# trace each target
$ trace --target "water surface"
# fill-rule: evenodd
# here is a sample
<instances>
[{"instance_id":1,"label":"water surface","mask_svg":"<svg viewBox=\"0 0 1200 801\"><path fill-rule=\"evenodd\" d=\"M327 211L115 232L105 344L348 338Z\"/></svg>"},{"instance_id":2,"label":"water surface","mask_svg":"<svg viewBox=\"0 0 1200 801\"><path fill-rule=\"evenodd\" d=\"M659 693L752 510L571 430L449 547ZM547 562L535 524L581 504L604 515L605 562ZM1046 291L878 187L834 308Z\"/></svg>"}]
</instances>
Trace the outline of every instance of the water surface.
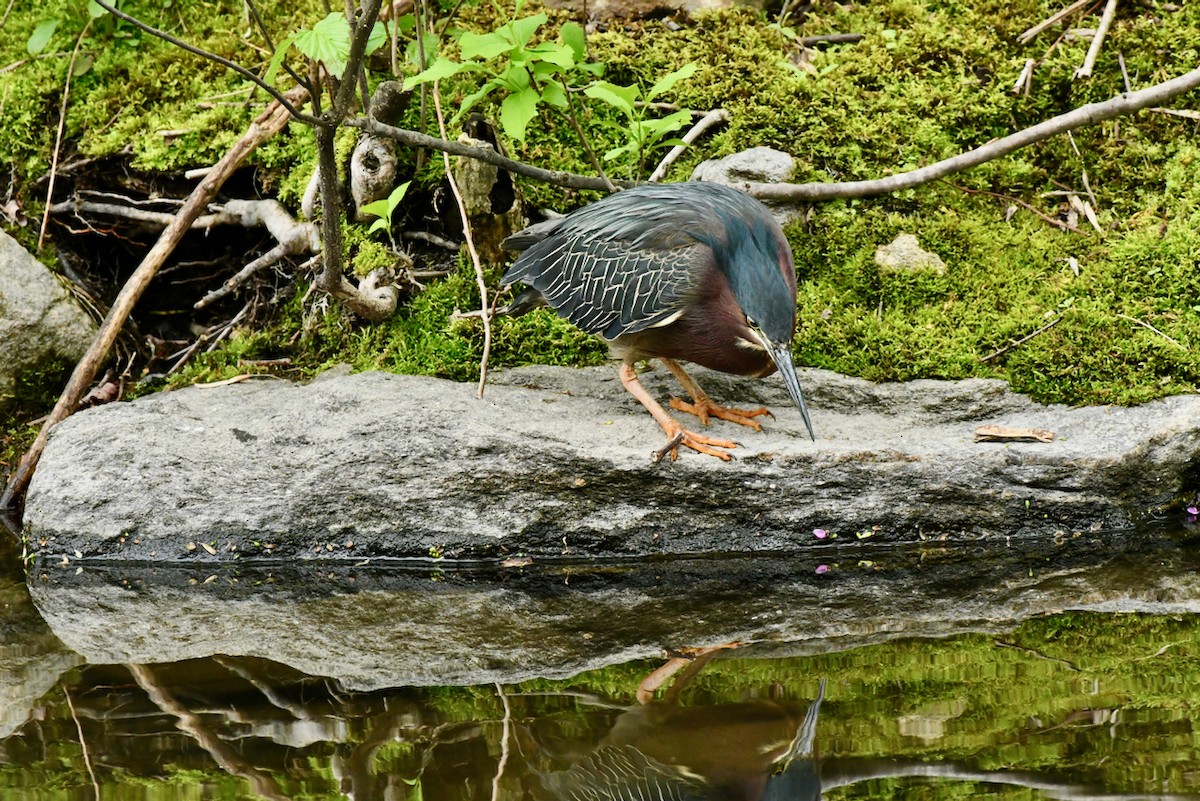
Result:
<instances>
[{"instance_id":1,"label":"water surface","mask_svg":"<svg viewBox=\"0 0 1200 801\"><path fill-rule=\"evenodd\" d=\"M617 565L568 563L452 566L445 563L143 566L37 565L25 577L11 558L0 591L0 799L26 799L386 799L488 801L495 799L794 801L812 798L1200 798L1200 623L1200 582L1186 532L1160 531L1070 543L1035 556L982 550L832 548L806 554ZM688 647L740 643L696 656Z\"/></svg>"}]
</instances>

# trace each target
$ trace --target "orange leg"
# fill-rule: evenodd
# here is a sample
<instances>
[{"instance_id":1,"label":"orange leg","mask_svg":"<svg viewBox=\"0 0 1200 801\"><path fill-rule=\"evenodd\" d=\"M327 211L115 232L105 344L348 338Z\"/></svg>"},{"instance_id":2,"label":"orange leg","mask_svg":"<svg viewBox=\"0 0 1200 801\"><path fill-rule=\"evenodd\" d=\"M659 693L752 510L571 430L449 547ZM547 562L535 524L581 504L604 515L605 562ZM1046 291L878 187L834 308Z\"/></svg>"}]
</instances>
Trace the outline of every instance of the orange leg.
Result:
<instances>
[{"instance_id":1,"label":"orange leg","mask_svg":"<svg viewBox=\"0 0 1200 801\"><path fill-rule=\"evenodd\" d=\"M637 699L643 706L651 701L656 690L682 668L688 668L677 684L667 693L671 701L676 700L679 692L717 652L727 649L735 649L742 646L743 642L735 641L721 645L680 649L667 662L643 678L636 692Z\"/></svg>"},{"instance_id":2,"label":"orange leg","mask_svg":"<svg viewBox=\"0 0 1200 801\"><path fill-rule=\"evenodd\" d=\"M686 430L680 423L667 414L660 404L654 400L640 383L632 364L622 362L619 371L624 388L640 402L648 410L664 431L668 440L663 448L656 452L655 461L659 461L664 455L669 455L674 462L678 457L678 447L682 445L698 452L714 456L726 461L731 460L731 455L722 449L731 449L737 447L736 443L730 440L712 438Z\"/></svg>"},{"instance_id":3,"label":"orange leg","mask_svg":"<svg viewBox=\"0 0 1200 801\"><path fill-rule=\"evenodd\" d=\"M750 410L726 407L716 403L709 397L692 377L674 360L662 358L663 362L693 399L694 403L688 403L678 398L673 397L669 405L676 410L692 414L698 417L702 424L708 425L710 416L750 427L757 431L763 431L762 426L754 417L772 414L766 407Z\"/></svg>"}]
</instances>

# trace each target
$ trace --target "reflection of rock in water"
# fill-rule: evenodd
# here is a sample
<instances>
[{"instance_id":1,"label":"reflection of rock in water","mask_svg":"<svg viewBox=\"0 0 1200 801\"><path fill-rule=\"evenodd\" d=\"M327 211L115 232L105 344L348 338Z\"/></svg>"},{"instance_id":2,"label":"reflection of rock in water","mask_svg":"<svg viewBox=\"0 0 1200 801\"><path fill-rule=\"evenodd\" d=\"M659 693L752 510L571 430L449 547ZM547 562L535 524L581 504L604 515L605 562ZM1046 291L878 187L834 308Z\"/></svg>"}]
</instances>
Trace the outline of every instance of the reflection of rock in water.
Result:
<instances>
[{"instance_id":1,"label":"reflection of rock in water","mask_svg":"<svg viewBox=\"0 0 1200 801\"><path fill-rule=\"evenodd\" d=\"M668 709L653 706L632 708L620 716L600 747L565 771L541 774L538 801L804 801L820 798L820 784L814 748L816 726L826 684L822 678L818 694L799 723L781 706L760 702L729 704L714 708Z\"/></svg>"}]
</instances>

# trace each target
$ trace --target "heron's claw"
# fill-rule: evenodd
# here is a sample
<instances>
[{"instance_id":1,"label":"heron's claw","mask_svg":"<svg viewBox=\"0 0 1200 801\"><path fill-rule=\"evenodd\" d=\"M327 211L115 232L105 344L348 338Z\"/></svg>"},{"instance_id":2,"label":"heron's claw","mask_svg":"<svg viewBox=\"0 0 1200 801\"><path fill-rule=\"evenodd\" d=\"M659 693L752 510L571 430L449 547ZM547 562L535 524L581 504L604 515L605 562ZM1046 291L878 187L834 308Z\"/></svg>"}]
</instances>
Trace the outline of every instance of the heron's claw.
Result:
<instances>
[{"instance_id":1,"label":"heron's claw","mask_svg":"<svg viewBox=\"0 0 1200 801\"><path fill-rule=\"evenodd\" d=\"M763 431L761 424L753 418L766 415L775 417L767 408L761 407L751 410L726 407L718 404L705 396L690 404L677 397L671 397L669 405L675 410L695 415L703 425L708 425L710 416L749 427L757 431Z\"/></svg>"},{"instance_id":2,"label":"heron's claw","mask_svg":"<svg viewBox=\"0 0 1200 801\"><path fill-rule=\"evenodd\" d=\"M709 437L686 430L676 422L673 427L664 427L669 438L665 445L654 453L653 460L656 464L668 455L675 462L678 457L678 449L681 445L701 453L717 457L728 462L733 456L724 449L731 449L737 447L737 442Z\"/></svg>"}]
</instances>

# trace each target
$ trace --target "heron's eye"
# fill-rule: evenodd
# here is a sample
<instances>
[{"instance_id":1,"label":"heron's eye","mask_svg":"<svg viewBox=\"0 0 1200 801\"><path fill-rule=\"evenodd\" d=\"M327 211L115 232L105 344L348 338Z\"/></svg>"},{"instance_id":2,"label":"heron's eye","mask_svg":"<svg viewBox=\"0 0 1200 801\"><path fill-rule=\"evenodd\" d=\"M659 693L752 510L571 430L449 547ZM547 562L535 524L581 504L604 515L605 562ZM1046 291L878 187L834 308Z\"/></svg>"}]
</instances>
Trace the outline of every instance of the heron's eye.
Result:
<instances>
[{"instance_id":1,"label":"heron's eye","mask_svg":"<svg viewBox=\"0 0 1200 801\"><path fill-rule=\"evenodd\" d=\"M746 316L746 322L749 327L753 329L757 329L758 327L754 320L748 316Z\"/></svg>"}]
</instances>

